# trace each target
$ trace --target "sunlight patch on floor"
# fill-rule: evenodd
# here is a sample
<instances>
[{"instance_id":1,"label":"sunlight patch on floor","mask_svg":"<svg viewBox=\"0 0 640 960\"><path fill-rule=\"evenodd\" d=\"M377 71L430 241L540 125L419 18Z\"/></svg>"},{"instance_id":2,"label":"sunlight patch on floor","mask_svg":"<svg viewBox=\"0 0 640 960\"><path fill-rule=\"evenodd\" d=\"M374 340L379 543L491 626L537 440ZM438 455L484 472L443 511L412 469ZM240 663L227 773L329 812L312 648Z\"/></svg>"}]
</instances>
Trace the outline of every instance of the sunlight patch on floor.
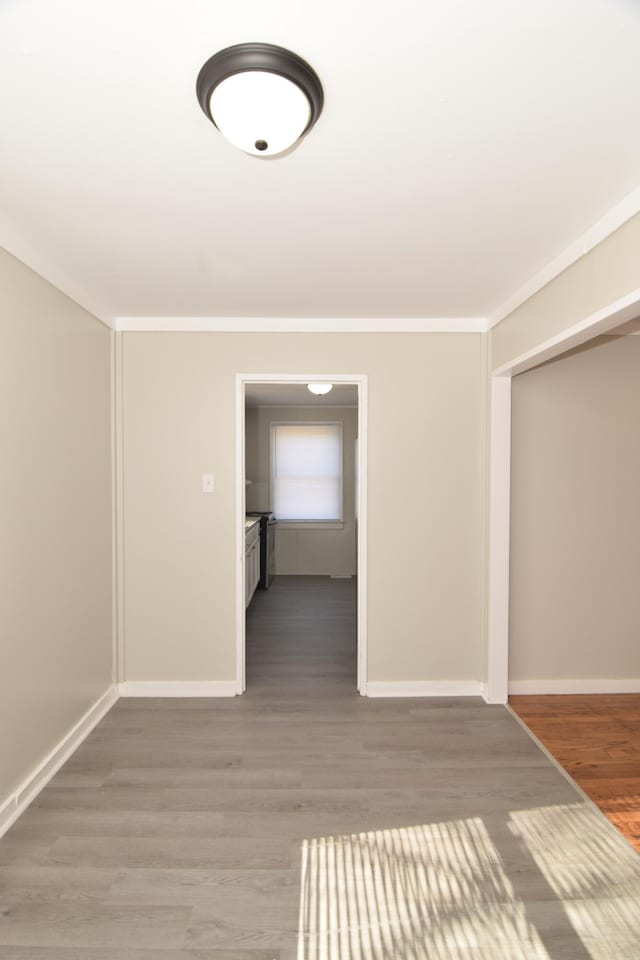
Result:
<instances>
[{"instance_id":1,"label":"sunlight patch on floor","mask_svg":"<svg viewBox=\"0 0 640 960\"><path fill-rule=\"evenodd\" d=\"M463 820L304 841L302 852L302 877L297 960L466 960L485 955L493 960L549 960L549 956L533 924L527 918L524 905L518 901L498 853L481 818Z\"/></svg>"},{"instance_id":2,"label":"sunlight patch on floor","mask_svg":"<svg viewBox=\"0 0 640 960\"><path fill-rule=\"evenodd\" d=\"M599 818L591 806L584 805L563 805L513 812L510 817L510 829L528 849L540 872L555 895L563 904L566 915L577 936L587 949L592 960L605 960L640 956L640 885L638 881L638 854L615 830L594 830L594 818Z\"/></svg>"},{"instance_id":3,"label":"sunlight patch on floor","mask_svg":"<svg viewBox=\"0 0 640 960\"><path fill-rule=\"evenodd\" d=\"M557 897L564 899L607 897L638 891L638 854L614 829L594 829L601 826L600 815L588 804L566 804L516 811L510 814L509 825L512 832L528 849L539 870Z\"/></svg>"}]
</instances>

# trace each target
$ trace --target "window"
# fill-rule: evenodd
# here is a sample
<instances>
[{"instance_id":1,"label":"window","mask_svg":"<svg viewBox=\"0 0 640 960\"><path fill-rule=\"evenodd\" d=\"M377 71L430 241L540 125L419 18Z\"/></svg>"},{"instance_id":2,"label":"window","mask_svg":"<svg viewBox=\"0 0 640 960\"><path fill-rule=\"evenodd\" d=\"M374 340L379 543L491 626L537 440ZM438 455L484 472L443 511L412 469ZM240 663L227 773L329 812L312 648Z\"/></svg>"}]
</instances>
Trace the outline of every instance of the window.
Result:
<instances>
[{"instance_id":1,"label":"window","mask_svg":"<svg viewBox=\"0 0 640 960\"><path fill-rule=\"evenodd\" d=\"M343 454L342 422L297 422L293 423L273 423L271 427L271 490L272 508L278 520L291 521L342 522L343 489Z\"/></svg>"}]
</instances>

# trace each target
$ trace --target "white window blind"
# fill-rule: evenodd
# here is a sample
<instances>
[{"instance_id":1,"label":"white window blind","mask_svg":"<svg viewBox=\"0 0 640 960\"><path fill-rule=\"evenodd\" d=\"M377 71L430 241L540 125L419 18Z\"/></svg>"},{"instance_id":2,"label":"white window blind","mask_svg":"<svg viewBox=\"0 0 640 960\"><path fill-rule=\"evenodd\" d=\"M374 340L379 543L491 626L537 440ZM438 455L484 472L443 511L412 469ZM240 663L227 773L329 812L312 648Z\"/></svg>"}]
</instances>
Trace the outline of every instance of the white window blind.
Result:
<instances>
[{"instance_id":1,"label":"white window blind","mask_svg":"<svg viewBox=\"0 0 640 960\"><path fill-rule=\"evenodd\" d=\"M272 508L278 520L321 521L342 521L343 484L342 477L342 424L337 422L311 423L272 423Z\"/></svg>"}]
</instances>

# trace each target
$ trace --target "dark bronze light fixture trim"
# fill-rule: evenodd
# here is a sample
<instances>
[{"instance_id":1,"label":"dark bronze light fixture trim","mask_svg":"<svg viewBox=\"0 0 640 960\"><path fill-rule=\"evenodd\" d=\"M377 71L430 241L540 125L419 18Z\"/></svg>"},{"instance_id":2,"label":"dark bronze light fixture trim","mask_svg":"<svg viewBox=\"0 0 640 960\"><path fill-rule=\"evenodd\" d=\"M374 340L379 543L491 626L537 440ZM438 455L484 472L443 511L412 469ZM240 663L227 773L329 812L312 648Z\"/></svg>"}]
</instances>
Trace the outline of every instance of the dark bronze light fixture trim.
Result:
<instances>
[{"instance_id":1,"label":"dark bronze light fixture trim","mask_svg":"<svg viewBox=\"0 0 640 960\"><path fill-rule=\"evenodd\" d=\"M274 74L295 85L305 96L309 109L308 121L302 130L295 133L287 148L293 145L313 127L321 113L324 102L323 90L318 76L308 63L296 54L284 48L270 44L253 42L240 44L223 49L211 57L202 67L197 78L196 91L198 101L205 115L219 128L218 123L212 109L212 96L224 81L243 73ZM269 144L258 135L248 151L256 155L268 149Z\"/></svg>"}]
</instances>

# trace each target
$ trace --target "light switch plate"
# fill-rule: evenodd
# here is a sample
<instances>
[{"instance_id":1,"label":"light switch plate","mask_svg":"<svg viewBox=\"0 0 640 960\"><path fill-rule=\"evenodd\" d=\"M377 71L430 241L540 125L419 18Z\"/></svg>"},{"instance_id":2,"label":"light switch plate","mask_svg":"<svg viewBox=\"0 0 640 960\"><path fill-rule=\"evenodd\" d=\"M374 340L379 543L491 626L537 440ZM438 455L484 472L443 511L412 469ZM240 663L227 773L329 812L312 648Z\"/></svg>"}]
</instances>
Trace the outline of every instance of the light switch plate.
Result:
<instances>
[{"instance_id":1,"label":"light switch plate","mask_svg":"<svg viewBox=\"0 0 640 960\"><path fill-rule=\"evenodd\" d=\"M202 474L202 493L213 493L215 489L214 478L214 474Z\"/></svg>"}]
</instances>

